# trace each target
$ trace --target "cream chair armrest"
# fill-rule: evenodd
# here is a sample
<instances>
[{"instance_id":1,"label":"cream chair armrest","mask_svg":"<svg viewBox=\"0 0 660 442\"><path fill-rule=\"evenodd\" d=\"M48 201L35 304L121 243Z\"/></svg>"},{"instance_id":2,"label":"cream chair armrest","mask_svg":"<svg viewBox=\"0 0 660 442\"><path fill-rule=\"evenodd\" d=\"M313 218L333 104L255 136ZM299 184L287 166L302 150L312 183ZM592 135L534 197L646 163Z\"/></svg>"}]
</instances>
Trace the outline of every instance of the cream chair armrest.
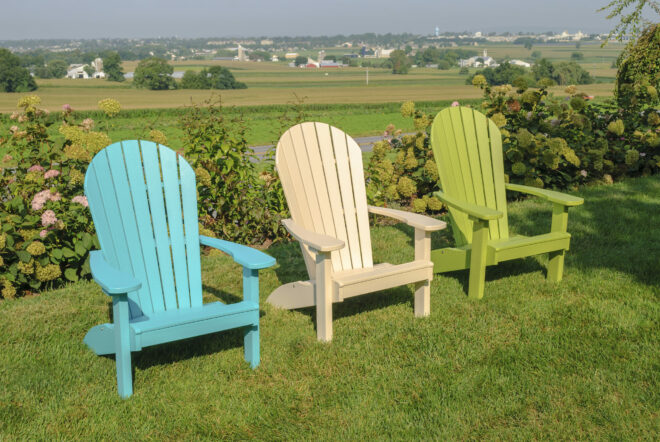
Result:
<instances>
[{"instance_id":1,"label":"cream chair armrest","mask_svg":"<svg viewBox=\"0 0 660 442\"><path fill-rule=\"evenodd\" d=\"M330 236L316 233L306 229L296 223L291 219L283 219L282 223L289 233L297 240L311 248L319 252L331 252L343 248L345 245L344 241L338 239Z\"/></svg>"}]
</instances>

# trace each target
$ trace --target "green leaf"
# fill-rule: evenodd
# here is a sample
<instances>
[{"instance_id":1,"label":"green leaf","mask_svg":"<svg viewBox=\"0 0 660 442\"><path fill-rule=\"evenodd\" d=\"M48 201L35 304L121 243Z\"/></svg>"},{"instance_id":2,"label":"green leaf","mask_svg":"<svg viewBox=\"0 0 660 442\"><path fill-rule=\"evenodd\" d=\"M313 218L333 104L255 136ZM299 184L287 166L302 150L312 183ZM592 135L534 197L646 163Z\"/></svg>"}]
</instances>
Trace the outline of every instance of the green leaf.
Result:
<instances>
[{"instance_id":1,"label":"green leaf","mask_svg":"<svg viewBox=\"0 0 660 442\"><path fill-rule=\"evenodd\" d=\"M75 269L73 268L68 268L64 270L64 275L66 279L73 282L78 281L79 278Z\"/></svg>"},{"instance_id":2,"label":"green leaf","mask_svg":"<svg viewBox=\"0 0 660 442\"><path fill-rule=\"evenodd\" d=\"M85 232L82 235L82 242L84 247L88 250L92 248L93 244L92 236L89 233Z\"/></svg>"},{"instance_id":3,"label":"green leaf","mask_svg":"<svg viewBox=\"0 0 660 442\"><path fill-rule=\"evenodd\" d=\"M50 253L51 257L57 259L57 260L61 260L63 256L63 253L61 249L52 249Z\"/></svg>"},{"instance_id":4,"label":"green leaf","mask_svg":"<svg viewBox=\"0 0 660 442\"><path fill-rule=\"evenodd\" d=\"M74 251L67 247L64 247L61 249L64 256L64 257L69 258L74 257L75 255Z\"/></svg>"},{"instance_id":5,"label":"green leaf","mask_svg":"<svg viewBox=\"0 0 660 442\"><path fill-rule=\"evenodd\" d=\"M20 251L16 251L17 256L18 256L21 261L26 263L30 261L31 260L31 256L28 252L23 250L18 250Z\"/></svg>"},{"instance_id":6,"label":"green leaf","mask_svg":"<svg viewBox=\"0 0 660 442\"><path fill-rule=\"evenodd\" d=\"M88 249L83 245L82 241L77 241L75 244L75 251L77 255L82 256L86 254Z\"/></svg>"}]
</instances>

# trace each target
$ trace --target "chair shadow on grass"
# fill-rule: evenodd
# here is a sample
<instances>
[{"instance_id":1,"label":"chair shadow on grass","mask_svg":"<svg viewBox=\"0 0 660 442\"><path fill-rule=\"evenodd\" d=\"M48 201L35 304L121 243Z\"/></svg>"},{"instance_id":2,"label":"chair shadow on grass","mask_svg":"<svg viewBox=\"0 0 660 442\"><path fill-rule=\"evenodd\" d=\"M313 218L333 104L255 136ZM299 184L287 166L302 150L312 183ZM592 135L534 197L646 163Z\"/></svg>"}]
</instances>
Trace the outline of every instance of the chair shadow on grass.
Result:
<instances>
[{"instance_id":1,"label":"chair shadow on grass","mask_svg":"<svg viewBox=\"0 0 660 442\"><path fill-rule=\"evenodd\" d=\"M570 274L572 269L590 271L604 268L630 275L642 284L660 287L660 208L660 176L652 179L629 179L615 189L609 186L584 187L579 194L585 198L585 204L569 210L568 231L571 235L570 250L566 253L565 274ZM547 210L528 210L511 214L509 220L519 234L530 235L546 233L550 231L550 204ZM640 201L638 196L642 195L656 197L649 201Z\"/></svg>"},{"instance_id":2,"label":"chair shadow on grass","mask_svg":"<svg viewBox=\"0 0 660 442\"><path fill-rule=\"evenodd\" d=\"M204 335L177 341L170 342L144 348L138 352L132 352L133 367L141 370L160 365L168 365L172 363L196 357L209 355L236 348L242 348L244 343L242 327ZM209 301L211 302L219 301L225 304L230 304L242 301L242 297L236 295L208 285L203 285L204 294L209 294L216 298ZM108 307L109 322L113 323L112 312L112 304L110 300ZM102 356L115 360L115 355L111 354ZM260 318L265 314L260 309Z\"/></svg>"}]
</instances>

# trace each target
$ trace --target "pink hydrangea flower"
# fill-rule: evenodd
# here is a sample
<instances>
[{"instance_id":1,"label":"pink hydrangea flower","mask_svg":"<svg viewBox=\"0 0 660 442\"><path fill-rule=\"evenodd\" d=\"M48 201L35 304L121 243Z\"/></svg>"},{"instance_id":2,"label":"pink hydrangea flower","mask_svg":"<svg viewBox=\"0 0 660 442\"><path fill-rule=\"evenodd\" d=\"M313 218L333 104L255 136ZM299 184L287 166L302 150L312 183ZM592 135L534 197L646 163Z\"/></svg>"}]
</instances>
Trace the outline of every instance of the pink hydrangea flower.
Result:
<instances>
[{"instance_id":1,"label":"pink hydrangea flower","mask_svg":"<svg viewBox=\"0 0 660 442\"><path fill-rule=\"evenodd\" d=\"M44 171L44 168L40 165L37 164L32 166L28 169L28 172L32 172L39 171L39 172Z\"/></svg>"},{"instance_id":2,"label":"pink hydrangea flower","mask_svg":"<svg viewBox=\"0 0 660 442\"><path fill-rule=\"evenodd\" d=\"M14 125L10 127L10 131L12 134L18 131L20 129L15 125Z\"/></svg>"},{"instance_id":3,"label":"pink hydrangea flower","mask_svg":"<svg viewBox=\"0 0 660 442\"><path fill-rule=\"evenodd\" d=\"M61 194L58 192L52 193L50 189L46 189L37 193L33 198L31 205L32 209L36 211L43 209L44 205L47 201L57 201L61 200Z\"/></svg>"},{"instance_id":4,"label":"pink hydrangea flower","mask_svg":"<svg viewBox=\"0 0 660 442\"><path fill-rule=\"evenodd\" d=\"M72 111L72 107L68 104L64 104L62 107L63 111L66 113L68 113Z\"/></svg>"},{"instance_id":5,"label":"pink hydrangea flower","mask_svg":"<svg viewBox=\"0 0 660 442\"><path fill-rule=\"evenodd\" d=\"M587 177L588 173L586 170L581 170L580 174L584 177Z\"/></svg>"},{"instance_id":6,"label":"pink hydrangea flower","mask_svg":"<svg viewBox=\"0 0 660 442\"><path fill-rule=\"evenodd\" d=\"M88 201L86 197L87 196L79 195L74 197L73 197L71 201L74 203L80 204L85 207L88 207Z\"/></svg>"},{"instance_id":7,"label":"pink hydrangea flower","mask_svg":"<svg viewBox=\"0 0 660 442\"><path fill-rule=\"evenodd\" d=\"M454 101L453 103L452 101L451 107L455 107L460 106L460 103L458 101Z\"/></svg>"},{"instance_id":8,"label":"pink hydrangea flower","mask_svg":"<svg viewBox=\"0 0 660 442\"><path fill-rule=\"evenodd\" d=\"M44 229L39 232L39 236L42 238L45 238L47 236L48 232L48 230Z\"/></svg>"},{"instance_id":9,"label":"pink hydrangea flower","mask_svg":"<svg viewBox=\"0 0 660 442\"><path fill-rule=\"evenodd\" d=\"M53 169L46 171L43 178L48 179L56 177L59 175L60 175L60 171Z\"/></svg>"},{"instance_id":10,"label":"pink hydrangea flower","mask_svg":"<svg viewBox=\"0 0 660 442\"><path fill-rule=\"evenodd\" d=\"M45 227L55 224L58 220L53 210L47 210L42 214L41 218L42 224Z\"/></svg>"}]
</instances>

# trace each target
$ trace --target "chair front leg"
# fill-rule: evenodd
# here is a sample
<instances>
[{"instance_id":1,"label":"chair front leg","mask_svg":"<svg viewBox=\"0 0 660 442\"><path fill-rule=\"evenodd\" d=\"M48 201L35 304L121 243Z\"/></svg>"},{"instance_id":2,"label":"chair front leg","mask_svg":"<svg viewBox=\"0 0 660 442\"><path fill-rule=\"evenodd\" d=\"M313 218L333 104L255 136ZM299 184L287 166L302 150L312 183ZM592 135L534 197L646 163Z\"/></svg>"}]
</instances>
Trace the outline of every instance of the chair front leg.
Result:
<instances>
[{"instance_id":1,"label":"chair front leg","mask_svg":"<svg viewBox=\"0 0 660 442\"><path fill-rule=\"evenodd\" d=\"M418 282L416 285L414 304L414 313L416 317L422 317L430 315L430 288L431 280ZM420 260L431 261L431 232L420 229L415 229L415 260Z\"/></svg>"},{"instance_id":2,"label":"chair front leg","mask_svg":"<svg viewBox=\"0 0 660 442\"><path fill-rule=\"evenodd\" d=\"M328 342L332 340L333 335L332 318L332 306L333 302L332 295L332 264L330 252L320 252L316 251L315 278L315 302L316 306L317 338L320 341Z\"/></svg>"},{"instance_id":3,"label":"chair front leg","mask_svg":"<svg viewBox=\"0 0 660 442\"><path fill-rule=\"evenodd\" d=\"M562 281L565 255L566 250L560 250L549 253L549 260L547 270L547 280L554 282ZM556 233L563 233L567 231L568 207L560 204L554 203L553 206L551 232Z\"/></svg>"},{"instance_id":4,"label":"chair front leg","mask_svg":"<svg viewBox=\"0 0 660 442\"><path fill-rule=\"evenodd\" d=\"M256 324L251 325L244 328L244 359L249 363L251 368L256 368L260 362L260 344L258 310L257 315ZM244 301L250 301L259 304L259 287L258 270L243 267L243 295Z\"/></svg>"},{"instance_id":5,"label":"chair front leg","mask_svg":"<svg viewBox=\"0 0 660 442\"><path fill-rule=\"evenodd\" d=\"M118 393L123 398L128 398L133 394L131 358L129 313L128 298L127 294L120 294L112 296L113 304L113 313L115 340L115 352Z\"/></svg>"},{"instance_id":6,"label":"chair front leg","mask_svg":"<svg viewBox=\"0 0 660 442\"><path fill-rule=\"evenodd\" d=\"M487 248L489 229L489 223L487 220L473 219L473 228L472 245L470 261L470 269L468 295L472 299L481 299L484 293L487 252Z\"/></svg>"}]
</instances>

